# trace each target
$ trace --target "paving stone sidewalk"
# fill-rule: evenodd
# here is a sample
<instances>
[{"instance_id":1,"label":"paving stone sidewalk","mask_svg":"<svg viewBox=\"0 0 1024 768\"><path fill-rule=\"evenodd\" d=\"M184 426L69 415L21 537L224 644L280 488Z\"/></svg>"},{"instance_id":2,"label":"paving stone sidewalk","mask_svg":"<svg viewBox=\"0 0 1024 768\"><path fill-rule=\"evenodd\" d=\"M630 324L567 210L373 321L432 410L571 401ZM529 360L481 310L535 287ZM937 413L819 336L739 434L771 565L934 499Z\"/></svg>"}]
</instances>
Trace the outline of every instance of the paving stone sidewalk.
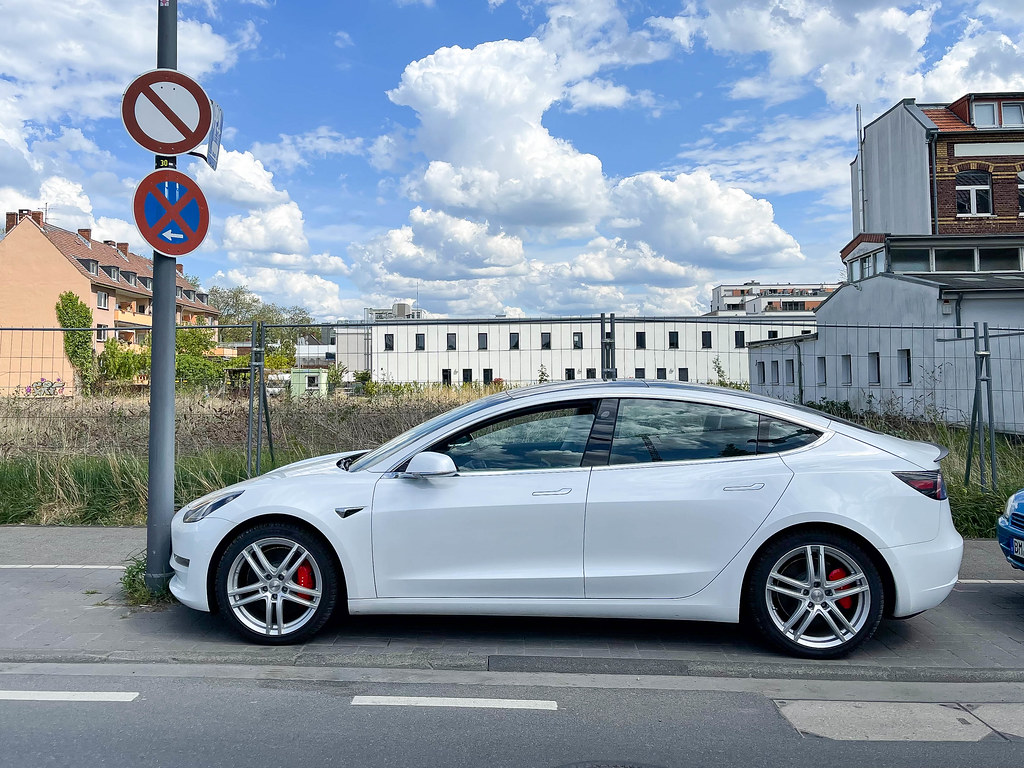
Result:
<instances>
[{"instance_id":1,"label":"paving stone sidewalk","mask_svg":"<svg viewBox=\"0 0 1024 768\"><path fill-rule=\"evenodd\" d=\"M792 660L759 646L744 627L695 622L451 617L345 617L335 621L309 644L279 648L245 645L216 617L173 605L160 608L133 608L124 604L119 587L120 570L0 568L0 603L5 606L0 632L0 662L41 661L155 661L587 672L633 674L680 674L980 682L1005 681L1024 682L1024 577L1003 562L993 541L969 541L960 583L943 605L907 621L885 621L874 639L846 660L812 664ZM113 565L145 544L145 529L30 529L0 526L0 565Z\"/></svg>"}]
</instances>

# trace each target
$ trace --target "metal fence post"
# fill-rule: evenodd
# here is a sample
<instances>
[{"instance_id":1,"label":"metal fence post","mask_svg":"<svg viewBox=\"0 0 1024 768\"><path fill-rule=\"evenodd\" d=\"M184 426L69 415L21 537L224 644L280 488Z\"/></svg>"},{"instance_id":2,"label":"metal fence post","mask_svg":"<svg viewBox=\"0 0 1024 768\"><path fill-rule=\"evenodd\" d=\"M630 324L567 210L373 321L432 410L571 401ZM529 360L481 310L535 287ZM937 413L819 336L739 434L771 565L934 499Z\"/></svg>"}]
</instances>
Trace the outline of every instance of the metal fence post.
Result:
<instances>
[{"instance_id":1,"label":"metal fence post","mask_svg":"<svg viewBox=\"0 0 1024 768\"><path fill-rule=\"evenodd\" d=\"M983 341L984 368L985 374L983 378L986 387L988 416L988 431L991 487L993 491L997 491L997 461L996 450L995 417L993 398L993 391L991 349L989 323L985 322L983 326Z\"/></svg>"},{"instance_id":2,"label":"metal fence post","mask_svg":"<svg viewBox=\"0 0 1024 768\"><path fill-rule=\"evenodd\" d=\"M252 449L255 407L254 397L255 393L256 369L256 354L258 323L254 320L251 325L250 338L249 391L249 399L246 446L246 459L247 477L252 477L253 461Z\"/></svg>"},{"instance_id":3,"label":"metal fence post","mask_svg":"<svg viewBox=\"0 0 1024 768\"><path fill-rule=\"evenodd\" d=\"M254 351L253 358L256 362L257 368L256 372L258 383L258 390L256 396L256 475L261 474L261 467L263 436L263 408L266 396L265 389L265 364L264 366L266 343L266 326L261 324L259 330L259 347Z\"/></svg>"}]
</instances>

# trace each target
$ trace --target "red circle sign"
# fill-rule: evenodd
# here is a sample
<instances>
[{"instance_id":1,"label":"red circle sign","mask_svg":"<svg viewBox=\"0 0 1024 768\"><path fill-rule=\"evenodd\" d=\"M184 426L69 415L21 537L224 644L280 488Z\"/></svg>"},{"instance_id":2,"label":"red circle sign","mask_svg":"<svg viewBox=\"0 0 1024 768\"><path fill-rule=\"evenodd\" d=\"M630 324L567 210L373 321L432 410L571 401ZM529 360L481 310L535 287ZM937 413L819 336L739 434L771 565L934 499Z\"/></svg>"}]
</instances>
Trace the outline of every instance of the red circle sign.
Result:
<instances>
[{"instance_id":1,"label":"red circle sign","mask_svg":"<svg viewBox=\"0 0 1024 768\"><path fill-rule=\"evenodd\" d=\"M210 217L207 200L196 182L181 172L171 169L162 169L149 174L140 183L134 195L133 208L135 220L139 231L147 243L159 252L171 256L180 256L190 253L200 245L208 232Z\"/></svg>"},{"instance_id":2,"label":"red circle sign","mask_svg":"<svg viewBox=\"0 0 1024 768\"><path fill-rule=\"evenodd\" d=\"M130 136L143 148L156 154L177 155L189 152L200 144L210 130L212 115L210 101L202 87L191 78L175 70L164 69L151 71L137 77L128 87L123 96L121 108L123 122Z\"/></svg>"}]
</instances>

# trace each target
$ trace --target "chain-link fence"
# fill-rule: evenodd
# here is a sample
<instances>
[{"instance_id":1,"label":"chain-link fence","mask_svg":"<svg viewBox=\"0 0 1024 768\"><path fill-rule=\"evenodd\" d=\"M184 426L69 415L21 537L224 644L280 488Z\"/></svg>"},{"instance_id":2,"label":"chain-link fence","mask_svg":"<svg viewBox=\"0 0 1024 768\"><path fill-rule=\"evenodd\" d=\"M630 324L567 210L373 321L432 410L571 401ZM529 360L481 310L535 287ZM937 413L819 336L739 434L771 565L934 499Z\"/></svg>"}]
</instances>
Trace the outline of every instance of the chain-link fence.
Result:
<instances>
[{"instance_id":1,"label":"chain-link fence","mask_svg":"<svg viewBox=\"0 0 1024 768\"><path fill-rule=\"evenodd\" d=\"M214 450L246 456L250 473L288 459L376 445L424 419L488 391L550 380L600 378L605 367L616 368L617 378L643 378L734 385L790 401L969 426L980 405L983 422L999 432L1024 435L1024 329L989 328L987 355L983 335L972 327L940 326L814 325L813 319L752 318L619 318L614 324L595 318L413 320L316 326L234 326L217 328L212 345L190 345L188 334L211 334L210 328L191 326L179 328L176 440L178 456L199 456ZM102 456L111 453L145 454L148 436L148 359L144 344L122 340L117 329L50 329L0 328L0 458L30 455ZM85 339L89 369L69 354L69 341L80 345Z\"/></svg>"}]
</instances>

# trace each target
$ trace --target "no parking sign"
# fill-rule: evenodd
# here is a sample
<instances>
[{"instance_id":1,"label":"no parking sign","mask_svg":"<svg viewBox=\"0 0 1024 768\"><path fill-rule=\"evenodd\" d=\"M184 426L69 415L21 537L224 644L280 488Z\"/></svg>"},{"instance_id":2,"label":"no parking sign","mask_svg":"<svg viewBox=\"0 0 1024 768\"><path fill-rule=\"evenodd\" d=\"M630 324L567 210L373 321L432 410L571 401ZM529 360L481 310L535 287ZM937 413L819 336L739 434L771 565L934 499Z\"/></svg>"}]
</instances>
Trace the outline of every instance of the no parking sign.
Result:
<instances>
[{"instance_id":1,"label":"no parking sign","mask_svg":"<svg viewBox=\"0 0 1024 768\"><path fill-rule=\"evenodd\" d=\"M156 250L170 256L180 256L190 253L202 243L208 231L210 219L208 203L203 193L196 182L184 174L172 169L162 169L154 172L145 177L136 189L133 207L136 224L145 241Z\"/></svg>"}]
</instances>

